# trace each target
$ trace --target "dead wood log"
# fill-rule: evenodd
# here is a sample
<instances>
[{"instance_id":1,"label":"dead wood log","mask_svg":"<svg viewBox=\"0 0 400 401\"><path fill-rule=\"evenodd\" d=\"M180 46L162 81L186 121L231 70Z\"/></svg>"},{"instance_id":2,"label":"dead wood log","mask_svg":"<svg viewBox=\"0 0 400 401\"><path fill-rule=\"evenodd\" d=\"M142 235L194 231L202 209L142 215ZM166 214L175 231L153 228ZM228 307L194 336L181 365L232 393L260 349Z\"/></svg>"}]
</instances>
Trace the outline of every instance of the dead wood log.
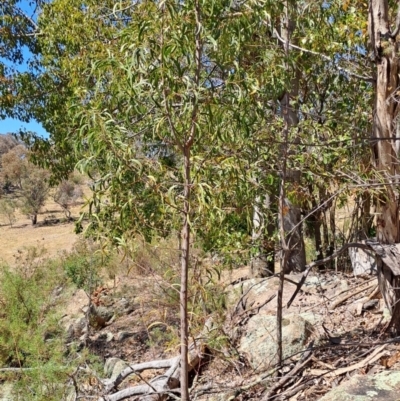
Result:
<instances>
[{"instance_id":1,"label":"dead wood log","mask_svg":"<svg viewBox=\"0 0 400 401\"><path fill-rule=\"evenodd\" d=\"M165 401L172 392L178 392L180 372L180 355L170 359L147 362L130 366L123 370L117 378L112 381L107 383L105 387L104 395L98 398L97 401L118 401L126 399L133 396L141 395L140 401ZM205 346L205 340L208 334L212 329L212 320L210 319L205 325L202 335L195 339L190 345L188 354L189 368L189 372L197 367L204 356ZM148 369L158 369L160 368L169 368L165 373L154 378L145 384L137 386L129 387L111 394L123 380L132 375Z\"/></svg>"}]
</instances>

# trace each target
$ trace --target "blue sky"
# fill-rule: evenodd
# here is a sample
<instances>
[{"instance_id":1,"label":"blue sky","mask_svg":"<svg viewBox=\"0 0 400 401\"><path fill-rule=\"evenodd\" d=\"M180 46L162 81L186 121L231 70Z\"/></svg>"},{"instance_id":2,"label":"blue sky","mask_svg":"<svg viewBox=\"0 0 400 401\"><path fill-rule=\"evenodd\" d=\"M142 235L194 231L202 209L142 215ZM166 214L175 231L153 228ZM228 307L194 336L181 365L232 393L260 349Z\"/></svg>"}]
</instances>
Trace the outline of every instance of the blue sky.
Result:
<instances>
[{"instance_id":1,"label":"blue sky","mask_svg":"<svg viewBox=\"0 0 400 401\"><path fill-rule=\"evenodd\" d=\"M21 130L25 130L34 132L43 137L48 137L48 133L44 129L38 122L34 121L27 123L14 119L8 118L0 121L0 134L15 133Z\"/></svg>"},{"instance_id":2,"label":"blue sky","mask_svg":"<svg viewBox=\"0 0 400 401\"><path fill-rule=\"evenodd\" d=\"M12 133L16 133L21 130L32 131L43 137L48 137L48 133L44 129L41 124L35 121L28 123L23 122L16 119L8 118L2 120L0 118L0 134ZM33 11L32 5L30 5L28 0L20 0L17 4L21 9L34 19L36 19L36 16ZM11 64L6 61L8 60L1 59L1 61L10 66L20 71L26 70L26 64L18 65ZM26 59L29 58L30 54L26 48L23 52Z\"/></svg>"}]
</instances>

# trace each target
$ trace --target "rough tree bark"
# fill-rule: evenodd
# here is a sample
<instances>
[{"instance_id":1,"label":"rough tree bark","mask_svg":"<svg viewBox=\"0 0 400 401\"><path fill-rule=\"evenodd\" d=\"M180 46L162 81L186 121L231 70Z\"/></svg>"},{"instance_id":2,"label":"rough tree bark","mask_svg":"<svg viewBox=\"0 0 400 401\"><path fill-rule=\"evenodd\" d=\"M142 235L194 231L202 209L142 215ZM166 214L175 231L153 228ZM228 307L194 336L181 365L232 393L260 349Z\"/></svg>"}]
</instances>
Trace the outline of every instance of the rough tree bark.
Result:
<instances>
[{"instance_id":1,"label":"rough tree bark","mask_svg":"<svg viewBox=\"0 0 400 401\"><path fill-rule=\"evenodd\" d=\"M399 198L395 185L398 180L396 176L398 172L398 151L396 141L397 129L397 123L399 80L399 61L398 52L399 48L396 37L399 32L400 18L400 12L397 18L396 26L392 32L390 25L389 0L369 0L369 44L372 60L376 66L376 82L373 126L374 162L375 167L385 184L377 200L377 208L378 216L376 221L377 239L381 244L393 244L399 242L399 208L398 204ZM395 331L400 334L400 290L395 290L395 302L392 309L393 316L392 323ZM379 271L381 287L385 300L388 287L386 281L391 281L391 287L399 287L381 268Z\"/></svg>"}]
</instances>

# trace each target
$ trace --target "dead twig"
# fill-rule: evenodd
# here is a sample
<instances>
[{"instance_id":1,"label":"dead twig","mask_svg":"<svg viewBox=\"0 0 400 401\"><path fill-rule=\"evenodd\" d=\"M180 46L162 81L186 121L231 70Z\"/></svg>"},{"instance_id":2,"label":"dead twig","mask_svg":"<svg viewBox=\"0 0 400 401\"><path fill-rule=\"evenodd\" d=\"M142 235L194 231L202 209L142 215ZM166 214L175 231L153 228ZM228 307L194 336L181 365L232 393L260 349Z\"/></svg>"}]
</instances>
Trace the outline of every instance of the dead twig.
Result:
<instances>
[{"instance_id":1,"label":"dead twig","mask_svg":"<svg viewBox=\"0 0 400 401\"><path fill-rule=\"evenodd\" d=\"M272 386L268 392L265 397L263 397L261 401L266 401L270 400L273 395L276 391L280 389L290 380L297 375L300 370L304 368L312 358L312 350L313 342L311 342L309 346L295 366L291 371L280 379L279 382Z\"/></svg>"},{"instance_id":2,"label":"dead twig","mask_svg":"<svg viewBox=\"0 0 400 401\"><path fill-rule=\"evenodd\" d=\"M272 295L260 305L257 306L244 311L238 315L236 316L239 318L243 316L244 315L248 316L247 315L256 310L257 312L258 313L262 307L269 303L271 301L276 297L276 294L274 294Z\"/></svg>"},{"instance_id":3,"label":"dead twig","mask_svg":"<svg viewBox=\"0 0 400 401\"><path fill-rule=\"evenodd\" d=\"M375 287L377 285L375 281L373 283L368 286L364 288L359 289L358 291L352 292L341 297L335 301L330 304L329 310L333 310L338 306L344 302L348 299L362 292L370 289Z\"/></svg>"},{"instance_id":4,"label":"dead twig","mask_svg":"<svg viewBox=\"0 0 400 401\"><path fill-rule=\"evenodd\" d=\"M315 261L306 266L306 268L299 282L295 291L290 299L287 304L287 308L289 308L293 302L304 283L311 269L315 267L326 263L336 258L346 250L351 247L355 247L363 249L367 251L374 252L369 245L358 243L348 243L341 248L330 256L327 257L320 260Z\"/></svg>"},{"instance_id":5,"label":"dead twig","mask_svg":"<svg viewBox=\"0 0 400 401\"><path fill-rule=\"evenodd\" d=\"M380 289L378 284L375 289L372 291L368 297L368 300L370 300L374 298L374 297L380 293Z\"/></svg>"},{"instance_id":6,"label":"dead twig","mask_svg":"<svg viewBox=\"0 0 400 401\"><path fill-rule=\"evenodd\" d=\"M309 374L317 376L336 377L344 374L364 367L374 362L386 354L387 351L383 351L387 345L387 343L375 349L368 357L363 360L353 365L339 369L331 370L311 369Z\"/></svg>"}]
</instances>

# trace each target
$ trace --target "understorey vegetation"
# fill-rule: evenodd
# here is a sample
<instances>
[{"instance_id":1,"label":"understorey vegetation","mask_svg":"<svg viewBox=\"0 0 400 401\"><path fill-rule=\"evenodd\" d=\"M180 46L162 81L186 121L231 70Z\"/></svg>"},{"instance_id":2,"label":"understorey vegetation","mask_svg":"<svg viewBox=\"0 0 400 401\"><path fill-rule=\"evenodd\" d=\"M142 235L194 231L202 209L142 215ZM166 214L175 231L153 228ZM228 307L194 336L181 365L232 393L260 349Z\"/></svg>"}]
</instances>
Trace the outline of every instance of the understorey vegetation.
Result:
<instances>
[{"instance_id":1,"label":"understorey vegetation","mask_svg":"<svg viewBox=\"0 0 400 401\"><path fill-rule=\"evenodd\" d=\"M0 334L2 363L34 377L43 367L57 366L59 377L67 383L73 397L98 397L98 401L117 401L135 396L160 401L177 394L182 401L190 401L195 371L206 355L222 354L239 373L245 356L236 350L240 336L227 329L234 316L244 325L276 296L276 377L284 377L284 309L303 291L309 272L355 271L361 257L379 279L379 292L392 317L383 331L396 335L400 334L400 252L399 187L399 55L400 7L398 2L386 0L277 1L165 0L159 2L120 0L4 0L0 8L0 117L39 122L47 133L44 137L24 129L0 137L0 216L2 225L13 231L21 213L37 228L51 198L64 214L63 219L47 218L47 223L73 225L80 238L73 250L48 261L36 253L1 271L5 322ZM91 352L107 360L100 352L102 341L110 343L118 338L136 338L143 347L162 347L176 352L168 358L155 359L143 369L168 369L148 380L141 376L140 362L103 381L83 359ZM54 292L74 285L86 301L79 322L66 323L56 312ZM118 310L137 310L141 329L102 332L119 317L109 307L118 304ZM242 283L241 309L235 305L233 315L222 282L245 266L250 267L247 276L232 279L229 285ZM246 305L244 300L253 287L276 278L276 294L259 304ZM134 273L141 282L132 288L138 294L114 298L120 281ZM49 390L36 376L37 390L25 389L38 397ZM281 384L264 391L263 399L273 399ZM131 375L140 378L140 383L118 388ZM289 301L284 289L290 284L296 286ZM91 379L90 390L81 383ZM287 275L301 273L297 281ZM81 204L79 218L73 211ZM357 312L367 313L363 303ZM65 322L62 330L53 322ZM55 383L56 393L65 387Z\"/></svg>"}]
</instances>

